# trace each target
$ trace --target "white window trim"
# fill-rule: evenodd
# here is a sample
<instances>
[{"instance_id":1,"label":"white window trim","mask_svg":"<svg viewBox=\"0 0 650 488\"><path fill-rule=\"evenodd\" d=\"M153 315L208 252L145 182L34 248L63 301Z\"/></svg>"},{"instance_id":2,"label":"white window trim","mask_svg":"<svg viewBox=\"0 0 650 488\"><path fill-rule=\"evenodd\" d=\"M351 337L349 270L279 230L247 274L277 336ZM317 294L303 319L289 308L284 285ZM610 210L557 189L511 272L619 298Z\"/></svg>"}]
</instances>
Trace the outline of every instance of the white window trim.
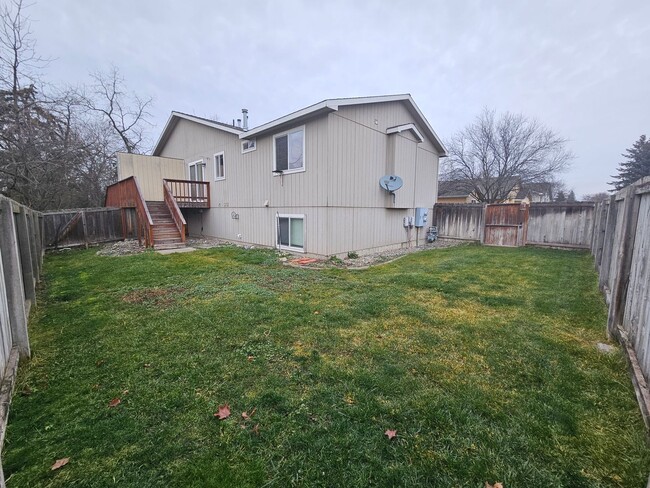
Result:
<instances>
[{"instance_id":1,"label":"white window trim","mask_svg":"<svg viewBox=\"0 0 650 488\"><path fill-rule=\"evenodd\" d=\"M273 135L273 166L274 176L278 176L290 174L294 173L305 172L306 164L306 154L305 150L306 142L306 134L305 125L302 125L283 132ZM276 138L281 137L286 135L287 136L291 133L300 131L301 129L303 132L303 164L302 168L290 170L290 169L285 170L280 173L276 172L277 168L276 159Z\"/></svg>"},{"instance_id":2,"label":"white window trim","mask_svg":"<svg viewBox=\"0 0 650 488\"><path fill-rule=\"evenodd\" d=\"M224 151L216 152L213 156L214 176L214 180L217 181L225 180L226 179L225 170L225 156ZM223 160L223 176L216 176L218 175L217 166L217 156L222 156Z\"/></svg>"},{"instance_id":3,"label":"white window trim","mask_svg":"<svg viewBox=\"0 0 650 488\"><path fill-rule=\"evenodd\" d=\"M195 161L188 163L188 171L187 176L189 181L191 177L191 175L190 168L198 164L204 164L204 159L200 159ZM206 181L207 174L203 174L203 180L200 181ZM205 165L205 169L207 169L207 165Z\"/></svg>"},{"instance_id":4,"label":"white window trim","mask_svg":"<svg viewBox=\"0 0 650 488\"><path fill-rule=\"evenodd\" d=\"M257 147L256 138L253 138L249 139L242 141L241 146L241 153L244 154L251 152L256 150ZM255 141L255 147L247 149L244 149L244 144L250 141Z\"/></svg>"},{"instance_id":5,"label":"white window trim","mask_svg":"<svg viewBox=\"0 0 650 488\"><path fill-rule=\"evenodd\" d=\"M276 214L276 239L275 241L278 249L301 253L305 253L306 243L306 221L305 214ZM303 248L299 248L290 246L281 245L279 242L279 218L299 219L303 219ZM289 236L291 232L290 225L289 226Z\"/></svg>"}]
</instances>

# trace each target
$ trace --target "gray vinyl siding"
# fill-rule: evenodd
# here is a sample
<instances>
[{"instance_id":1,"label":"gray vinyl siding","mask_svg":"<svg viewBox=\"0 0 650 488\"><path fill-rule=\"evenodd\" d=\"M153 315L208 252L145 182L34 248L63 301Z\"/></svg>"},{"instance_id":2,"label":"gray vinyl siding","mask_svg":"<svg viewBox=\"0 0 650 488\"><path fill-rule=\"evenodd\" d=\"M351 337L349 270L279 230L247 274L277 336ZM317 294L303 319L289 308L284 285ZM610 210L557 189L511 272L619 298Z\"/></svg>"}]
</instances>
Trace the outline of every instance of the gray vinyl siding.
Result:
<instances>
[{"instance_id":1,"label":"gray vinyl siding","mask_svg":"<svg viewBox=\"0 0 650 488\"><path fill-rule=\"evenodd\" d=\"M402 226L403 218L413 214L415 205L432 209L437 193L438 156L431 140L418 144L411 131L387 135L386 128L412 123L416 120L401 101L388 103L341 107L339 111L317 117L305 122L305 171L277 176L273 174L273 134L255 138L257 150L241 154L241 140L235 135L186 120L179 120L161 152L161 156L184 159L187 164L202 159L206 164L206 178L210 183L212 208L201 213L191 211L186 213L190 232L235 241L273 247L276 241L276 215L281 214L305 214L305 253L320 255L344 254L350 250L363 251L415 245L416 229L410 233ZM396 203L379 185L380 177L392 171L404 178L404 187L396 193ZM225 180L215 181L213 155L223 150L225 161ZM387 152L389 137L394 141L395 167L390 169ZM424 240L423 231L419 231L420 245Z\"/></svg>"}]
</instances>

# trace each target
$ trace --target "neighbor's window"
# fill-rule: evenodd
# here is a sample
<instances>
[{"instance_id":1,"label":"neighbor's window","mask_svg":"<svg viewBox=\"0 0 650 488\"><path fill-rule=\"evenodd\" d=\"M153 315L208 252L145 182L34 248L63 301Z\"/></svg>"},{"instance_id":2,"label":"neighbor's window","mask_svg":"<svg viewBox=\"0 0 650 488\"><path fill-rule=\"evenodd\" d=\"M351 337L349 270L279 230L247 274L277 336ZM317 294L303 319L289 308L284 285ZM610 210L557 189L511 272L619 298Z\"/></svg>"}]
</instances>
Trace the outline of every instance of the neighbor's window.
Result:
<instances>
[{"instance_id":1,"label":"neighbor's window","mask_svg":"<svg viewBox=\"0 0 650 488\"><path fill-rule=\"evenodd\" d=\"M303 251L304 249L304 215L281 215L278 217L277 242L279 247L292 250Z\"/></svg>"},{"instance_id":2,"label":"neighbor's window","mask_svg":"<svg viewBox=\"0 0 650 488\"><path fill-rule=\"evenodd\" d=\"M274 171L291 172L304 171L304 149L305 145L304 136L304 127L300 127L274 137Z\"/></svg>"},{"instance_id":3,"label":"neighbor's window","mask_svg":"<svg viewBox=\"0 0 650 488\"><path fill-rule=\"evenodd\" d=\"M214 154L214 168L215 180L220 180L225 179L225 171L224 152Z\"/></svg>"},{"instance_id":4,"label":"neighbor's window","mask_svg":"<svg viewBox=\"0 0 650 488\"><path fill-rule=\"evenodd\" d=\"M256 150L256 139L253 139L249 140L244 140L242 143L242 154Z\"/></svg>"}]
</instances>

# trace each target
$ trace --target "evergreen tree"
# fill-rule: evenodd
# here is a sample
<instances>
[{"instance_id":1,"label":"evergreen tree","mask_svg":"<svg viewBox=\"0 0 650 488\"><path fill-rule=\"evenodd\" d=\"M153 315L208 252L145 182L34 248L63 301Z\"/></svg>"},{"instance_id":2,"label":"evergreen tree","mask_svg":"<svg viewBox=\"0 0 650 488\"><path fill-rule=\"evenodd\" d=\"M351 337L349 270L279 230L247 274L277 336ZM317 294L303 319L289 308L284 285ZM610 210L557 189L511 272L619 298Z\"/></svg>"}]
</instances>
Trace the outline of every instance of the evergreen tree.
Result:
<instances>
[{"instance_id":1,"label":"evergreen tree","mask_svg":"<svg viewBox=\"0 0 650 488\"><path fill-rule=\"evenodd\" d=\"M563 190L559 190L556 196L555 201L558 202L566 202L566 196Z\"/></svg>"},{"instance_id":2,"label":"evergreen tree","mask_svg":"<svg viewBox=\"0 0 650 488\"><path fill-rule=\"evenodd\" d=\"M614 181L608 183L614 187L613 191L617 191L645 176L650 176L650 142L644 134L633 144L632 148L628 148L622 156L626 159L623 162L619 163L617 175L613 175Z\"/></svg>"},{"instance_id":3,"label":"evergreen tree","mask_svg":"<svg viewBox=\"0 0 650 488\"><path fill-rule=\"evenodd\" d=\"M574 190L570 190L570 191L567 197L567 202L572 203L576 202L576 198Z\"/></svg>"}]
</instances>

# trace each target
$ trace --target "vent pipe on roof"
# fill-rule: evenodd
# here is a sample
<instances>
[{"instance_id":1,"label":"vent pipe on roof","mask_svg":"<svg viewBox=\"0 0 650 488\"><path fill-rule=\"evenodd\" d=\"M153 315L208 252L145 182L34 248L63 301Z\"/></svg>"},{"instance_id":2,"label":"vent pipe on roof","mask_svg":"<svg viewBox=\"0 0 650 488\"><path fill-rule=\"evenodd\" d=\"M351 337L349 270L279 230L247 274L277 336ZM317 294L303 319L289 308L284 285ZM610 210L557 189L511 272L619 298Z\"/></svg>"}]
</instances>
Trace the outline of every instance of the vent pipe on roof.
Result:
<instances>
[{"instance_id":1,"label":"vent pipe on roof","mask_svg":"<svg viewBox=\"0 0 650 488\"><path fill-rule=\"evenodd\" d=\"M242 109L243 119L243 128L244 130L248 130L248 109L244 108Z\"/></svg>"},{"instance_id":2,"label":"vent pipe on roof","mask_svg":"<svg viewBox=\"0 0 650 488\"><path fill-rule=\"evenodd\" d=\"M237 124L236 124L238 128L241 128L241 119L238 118L237 120Z\"/></svg>"}]
</instances>

